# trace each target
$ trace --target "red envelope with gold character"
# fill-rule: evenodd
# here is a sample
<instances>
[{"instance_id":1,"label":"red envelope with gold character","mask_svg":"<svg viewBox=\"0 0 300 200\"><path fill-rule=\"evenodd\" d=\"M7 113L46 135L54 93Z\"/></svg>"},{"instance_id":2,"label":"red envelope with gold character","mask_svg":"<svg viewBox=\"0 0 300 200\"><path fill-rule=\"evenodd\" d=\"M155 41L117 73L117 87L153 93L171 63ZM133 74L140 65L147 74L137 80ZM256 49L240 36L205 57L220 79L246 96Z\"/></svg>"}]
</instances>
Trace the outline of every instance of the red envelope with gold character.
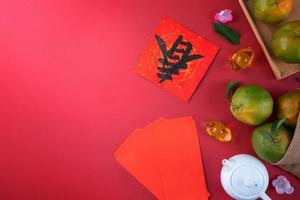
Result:
<instances>
[{"instance_id":1,"label":"red envelope with gold character","mask_svg":"<svg viewBox=\"0 0 300 200\"><path fill-rule=\"evenodd\" d=\"M149 43L143 51L134 69L135 72L181 99L188 102L207 70L216 55L219 48L196 34L190 31L184 27L165 17L161 20L160 24L151 38Z\"/></svg>"}]
</instances>

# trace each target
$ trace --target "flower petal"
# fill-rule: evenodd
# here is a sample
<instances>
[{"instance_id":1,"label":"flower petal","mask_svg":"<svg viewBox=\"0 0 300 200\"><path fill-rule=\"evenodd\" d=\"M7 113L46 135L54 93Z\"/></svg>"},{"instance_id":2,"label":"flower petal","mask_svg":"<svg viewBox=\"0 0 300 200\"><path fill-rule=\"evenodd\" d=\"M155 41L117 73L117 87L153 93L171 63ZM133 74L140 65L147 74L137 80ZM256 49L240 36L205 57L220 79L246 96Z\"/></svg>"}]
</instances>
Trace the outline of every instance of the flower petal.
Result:
<instances>
[{"instance_id":1,"label":"flower petal","mask_svg":"<svg viewBox=\"0 0 300 200\"><path fill-rule=\"evenodd\" d=\"M275 187L275 189L276 193L280 194L284 194L285 192L284 188L280 187Z\"/></svg>"},{"instance_id":2,"label":"flower petal","mask_svg":"<svg viewBox=\"0 0 300 200\"><path fill-rule=\"evenodd\" d=\"M286 194L292 194L294 192L294 188L293 187L289 185L289 186L284 189L286 190L284 190Z\"/></svg>"},{"instance_id":3,"label":"flower petal","mask_svg":"<svg viewBox=\"0 0 300 200\"><path fill-rule=\"evenodd\" d=\"M281 175L277 177L278 180L283 181L287 181L287 178L284 176Z\"/></svg>"},{"instance_id":4,"label":"flower petal","mask_svg":"<svg viewBox=\"0 0 300 200\"><path fill-rule=\"evenodd\" d=\"M279 186L279 180L278 179L274 179L272 182L272 185L275 187Z\"/></svg>"},{"instance_id":5,"label":"flower petal","mask_svg":"<svg viewBox=\"0 0 300 200\"><path fill-rule=\"evenodd\" d=\"M215 14L214 16L214 20L217 21L222 22L220 23L225 23L229 22L233 20L232 10L228 9L227 9L220 11L221 12Z\"/></svg>"}]
</instances>

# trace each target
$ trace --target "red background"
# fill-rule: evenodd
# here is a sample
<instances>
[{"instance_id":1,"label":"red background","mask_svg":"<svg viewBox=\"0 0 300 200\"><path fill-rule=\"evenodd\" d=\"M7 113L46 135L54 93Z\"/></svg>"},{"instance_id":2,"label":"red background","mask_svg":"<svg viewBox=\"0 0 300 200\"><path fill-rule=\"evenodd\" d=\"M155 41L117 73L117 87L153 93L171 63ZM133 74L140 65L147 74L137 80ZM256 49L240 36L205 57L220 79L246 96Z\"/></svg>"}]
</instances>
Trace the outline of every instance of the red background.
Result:
<instances>
[{"instance_id":1,"label":"red background","mask_svg":"<svg viewBox=\"0 0 300 200\"><path fill-rule=\"evenodd\" d=\"M208 187L212 196L211 200L230 199L223 191L219 179L221 160L238 153L254 153L250 144L250 139L252 128L241 124L234 120L229 111L224 92L225 84L232 79L237 79L247 83L258 83L270 90L274 98L285 91L299 87L292 77L277 82L236 0L187 0L154 0L150 1L132 0L125 1L83 0L1 0L0 5L0 131L0 200L44 200L48 199L63 200L69 199L76 200L94 199L109 200L151 200L156 199L117 163L112 156L114 151L135 127L141 127L162 116L169 118L190 115L194 116L199 126L199 134ZM222 48L190 102L186 104L152 84L132 73L132 68L162 16L168 16ZM229 7L234 11L235 19L230 25L241 33L241 46L233 46L215 34L211 26L212 18L215 12ZM247 46L254 46L258 55L255 65L246 71L235 72L229 69L228 59L235 50ZM234 133L234 141L226 144L217 142L203 131L202 125L206 121L212 119L222 120L230 125ZM282 174L287 176L296 190L294 195L277 196L270 185L268 192L274 199L299 199L300 180L275 167L267 164L271 178Z\"/></svg>"}]
</instances>

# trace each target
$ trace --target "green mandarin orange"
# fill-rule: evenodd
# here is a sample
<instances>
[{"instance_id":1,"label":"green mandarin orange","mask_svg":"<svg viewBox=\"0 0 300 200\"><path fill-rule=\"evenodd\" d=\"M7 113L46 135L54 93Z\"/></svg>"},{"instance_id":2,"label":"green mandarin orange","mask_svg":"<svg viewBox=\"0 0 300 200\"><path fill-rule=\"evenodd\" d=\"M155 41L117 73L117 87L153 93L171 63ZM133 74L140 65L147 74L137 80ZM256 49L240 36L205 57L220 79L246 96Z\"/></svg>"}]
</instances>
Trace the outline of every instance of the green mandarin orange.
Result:
<instances>
[{"instance_id":1,"label":"green mandarin orange","mask_svg":"<svg viewBox=\"0 0 300 200\"><path fill-rule=\"evenodd\" d=\"M256 128L253 132L251 140L253 148L256 153L258 157L266 161L274 163L280 160L285 154L291 141L292 136L291 135L289 131L285 126L281 126L274 132L271 131L272 125L272 123L267 123Z\"/></svg>"},{"instance_id":2,"label":"green mandarin orange","mask_svg":"<svg viewBox=\"0 0 300 200\"><path fill-rule=\"evenodd\" d=\"M293 5L293 0L254 0L253 2L253 6L254 16L259 20L266 23L271 24L280 22L288 18L292 9Z\"/></svg>"},{"instance_id":3,"label":"green mandarin orange","mask_svg":"<svg viewBox=\"0 0 300 200\"><path fill-rule=\"evenodd\" d=\"M265 89L260 86L256 85L246 85L238 87L234 93L231 98L230 104L230 108L231 112L236 119L245 124L254 126L262 123L267 120L272 113L273 109L273 100L270 94Z\"/></svg>"},{"instance_id":4,"label":"green mandarin orange","mask_svg":"<svg viewBox=\"0 0 300 200\"><path fill-rule=\"evenodd\" d=\"M272 40L272 51L275 56L279 59L287 63L296 64L296 63L300 63L300 20L295 20L297 21L292 21L285 24L280 27L274 34Z\"/></svg>"},{"instance_id":5,"label":"green mandarin orange","mask_svg":"<svg viewBox=\"0 0 300 200\"><path fill-rule=\"evenodd\" d=\"M288 92L279 97L277 101L277 117L280 119L286 119L285 124L286 125L292 127L296 127L298 115L299 115L300 107L300 90L298 90L294 91Z\"/></svg>"}]
</instances>

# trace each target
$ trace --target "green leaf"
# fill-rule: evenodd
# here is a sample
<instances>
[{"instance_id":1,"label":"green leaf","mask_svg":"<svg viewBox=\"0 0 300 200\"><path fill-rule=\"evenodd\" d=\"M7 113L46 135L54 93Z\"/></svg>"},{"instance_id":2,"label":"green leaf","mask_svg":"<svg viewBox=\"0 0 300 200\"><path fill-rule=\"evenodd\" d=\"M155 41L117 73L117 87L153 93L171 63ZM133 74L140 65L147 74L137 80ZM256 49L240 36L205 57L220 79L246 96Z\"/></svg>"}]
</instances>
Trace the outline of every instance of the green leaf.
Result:
<instances>
[{"instance_id":1,"label":"green leaf","mask_svg":"<svg viewBox=\"0 0 300 200\"><path fill-rule=\"evenodd\" d=\"M226 94L229 101L231 100L231 92L236 85L237 85L238 81L232 80L234 81L230 81L227 85L226 90Z\"/></svg>"},{"instance_id":2,"label":"green leaf","mask_svg":"<svg viewBox=\"0 0 300 200\"><path fill-rule=\"evenodd\" d=\"M274 122L273 123L271 129L272 134L277 132L280 127L286 120L287 119L279 119Z\"/></svg>"},{"instance_id":3,"label":"green leaf","mask_svg":"<svg viewBox=\"0 0 300 200\"><path fill-rule=\"evenodd\" d=\"M230 42L235 45L240 44L240 34L231 28L219 22L215 22L213 23L214 29L218 34L219 34L225 38Z\"/></svg>"}]
</instances>

